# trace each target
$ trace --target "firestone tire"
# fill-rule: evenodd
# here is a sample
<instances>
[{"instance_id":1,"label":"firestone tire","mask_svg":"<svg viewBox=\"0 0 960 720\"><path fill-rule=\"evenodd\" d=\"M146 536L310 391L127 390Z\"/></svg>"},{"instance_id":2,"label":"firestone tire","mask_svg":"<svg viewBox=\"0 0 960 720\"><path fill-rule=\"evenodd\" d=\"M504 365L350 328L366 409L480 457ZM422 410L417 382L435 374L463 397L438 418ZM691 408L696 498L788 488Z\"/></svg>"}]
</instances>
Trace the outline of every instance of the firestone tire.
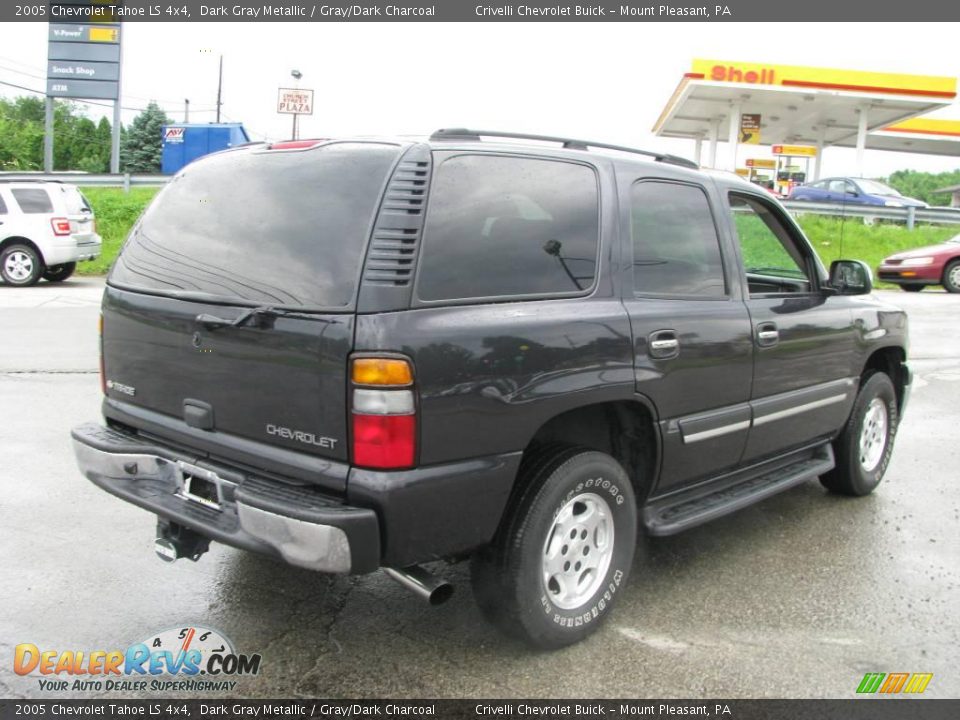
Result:
<instances>
[{"instance_id":1,"label":"firestone tire","mask_svg":"<svg viewBox=\"0 0 960 720\"><path fill-rule=\"evenodd\" d=\"M22 287L35 285L40 279L44 268L43 261L35 250L28 245L16 244L6 247L0 255L0 276L5 284Z\"/></svg>"},{"instance_id":2,"label":"firestone tire","mask_svg":"<svg viewBox=\"0 0 960 720\"><path fill-rule=\"evenodd\" d=\"M891 456L899 418L895 387L887 374L875 371L864 379L847 423L840 435L834 442L836 467L821 478L821 483L832 492L850 496L864 496L872 492L882 480Z\"/></svg>"},{"instance_id":3,"label":"firestone tire","mask_svg":"<svg viewBox=\"0 0 960 720\"><path fill-rule=\"evenodd\" d=\"M474 556L471 567L473 592L484 615L507 634L542 649L556 649L581 641L598 628L626 586L637 542L637 512L634 492L627 474L618 462L604 453L574 448L547 453L521 471L522 492L491 545Z\"/></svg>"}]
</instances>

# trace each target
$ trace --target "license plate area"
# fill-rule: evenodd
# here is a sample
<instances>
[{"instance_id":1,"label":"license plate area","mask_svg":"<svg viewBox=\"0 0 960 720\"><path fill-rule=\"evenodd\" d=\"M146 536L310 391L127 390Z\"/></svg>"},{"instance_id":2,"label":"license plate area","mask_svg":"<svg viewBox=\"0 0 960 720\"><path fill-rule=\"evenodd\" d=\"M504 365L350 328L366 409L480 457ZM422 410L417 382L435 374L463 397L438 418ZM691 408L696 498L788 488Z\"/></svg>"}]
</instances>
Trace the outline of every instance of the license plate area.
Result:
<instances>
[{"instance_id":1,"label":"license plate area","mask_svg":"<svg viewBox=\"0 0 960 720\"><path fill-rule=\"evenodd\" d=\"M179 490L177 494L189 501L195 502L205 507L219 511L223 510L223 499L222 480L215 472L179 461L177 465L179 473Z\"/></svg>"}]
</instances>

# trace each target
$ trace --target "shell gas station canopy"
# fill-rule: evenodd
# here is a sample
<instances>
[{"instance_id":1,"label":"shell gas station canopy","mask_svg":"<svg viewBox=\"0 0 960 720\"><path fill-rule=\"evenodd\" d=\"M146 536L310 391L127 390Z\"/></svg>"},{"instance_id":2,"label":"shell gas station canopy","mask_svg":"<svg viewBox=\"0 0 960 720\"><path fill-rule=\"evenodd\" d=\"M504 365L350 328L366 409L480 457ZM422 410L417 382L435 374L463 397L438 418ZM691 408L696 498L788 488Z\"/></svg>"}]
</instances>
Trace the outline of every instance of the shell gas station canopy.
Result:
<instances>
[{"instance_id":1,"label":"shell gas station canopy","mask_svg":"<svg viewBox=\"0 0 960 720\"><path fill-rule=\"evenodd\" d=\"M857 175L863 175L864 150L869 149L960 156L960 122L919 117L954 103L957 95L957 78L695 59L690 72L684 75L653 128L657 136L694 139L696 161L715 168L718 141L726 140L734 149L729 170L736 170L743 145L774 146L774 155L782 154L781 146L802 146L814 160L813 179L818 179L823 148L834 146L857 148ZM707 145L707 158L701 158L704 141Z\"/></svg>"}]
</instances>

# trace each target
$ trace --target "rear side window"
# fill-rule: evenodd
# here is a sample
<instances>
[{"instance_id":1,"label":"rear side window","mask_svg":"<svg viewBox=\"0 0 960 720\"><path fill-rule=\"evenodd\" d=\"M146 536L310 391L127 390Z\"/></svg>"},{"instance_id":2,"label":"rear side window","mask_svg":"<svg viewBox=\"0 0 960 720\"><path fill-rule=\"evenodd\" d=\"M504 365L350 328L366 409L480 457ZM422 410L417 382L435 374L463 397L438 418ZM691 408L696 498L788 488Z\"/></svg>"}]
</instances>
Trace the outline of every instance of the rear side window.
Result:
<instances>
[{"instance_id":1,"label":"rear side window","mask_svg":"<svg viewBox=\"0 0 960 720\"><path fill-rule=\"evenodd\" d=\"M718 235L706 194L699 187L667 182L644 181L634 184L631 191L631 232L633 243L634 291L638 294L703 297L725 297L726 291Z\"/></svg>"},{"instance_id":2,"label":"rear side window","mask_svg":"<svg viewBox=\"0 0 960 720\"><path fill-rule=\"evenodd\" d=\"M93 212L85 196L77 189L72 187L63 188L64 198L66 202L67 211L70 215Z\"/></svg>"},{"instance_id":3,"label":"rear side window","mask_svg":"<svg viewBox=\"0 0 960 720\"><path fill-rule=\"evenodd\" d=\"M0 214L7 214L7 208L4 200L2 196L0 196Z\"/></svg>"},{"instance_id":4,"label":"rear side window","mask_svg":"<svg viewBox=\"0 0 960 720\"><path fill-rule=\"evenodd\" d=\"M39 188L20 188L10 190L20 208L25 214L46 214L53 213L53 204L46 190Z\"/></svg>"},{"instance_id":5,"label":"rear side window","mask_svg":"<svg viewBox=\"0 0 960 720\"><path fill-rule=\"evenodd\" d=\"M159 194L129 238L111 274L110 281L128 287L183 293L203 293L226 299L319 308L337 308L349 305L355 294L365 246L387 177L399 153L398 146L376 143L337 143L306 151L240 151L215 155L190 165Z\"/></svg>"},{"instance_id":6,"label":"rear side window","mask_svg":"<svg viewBox=\"0 0 960 720\"><path fill-rule=\"evenodd\" d=\"M513 157L465 155L446 159L436 171L432 183L418 283L418 296L424 300L433 300L579 293L593 287L597 267L599 228L599 200L596 175L590 167L565 162Z\"/></svg>"}]
</instances>

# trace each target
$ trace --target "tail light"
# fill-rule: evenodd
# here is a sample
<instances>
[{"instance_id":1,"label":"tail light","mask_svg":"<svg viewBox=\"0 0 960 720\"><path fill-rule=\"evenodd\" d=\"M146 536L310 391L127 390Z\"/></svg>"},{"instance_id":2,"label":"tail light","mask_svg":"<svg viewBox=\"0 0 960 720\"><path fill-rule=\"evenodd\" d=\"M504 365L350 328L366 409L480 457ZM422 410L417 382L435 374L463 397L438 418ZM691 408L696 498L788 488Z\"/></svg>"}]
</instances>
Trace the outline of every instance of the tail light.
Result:
<instances>
[{"instance_id":1,"label":"tail light","mask_svg":"<svg viewBox=\"0 0 960 720\"><path fill-rule=\"evenodd\" d=\"M413 467L416 445L416 406L413 385L413 373L410 363L406 359L386 358L355 358L351 365L352 407L353 465L381 469L397 469Z\"/></svg>"},{"instance_id":2,"label":"tail light","mask_svg":"<svg viewBox=\"0 0 960 720\"><path fill-rule=\"evenodd\" d=\"M71 227L69 219L65 218L52 218L50 221L53 232L57 236L65 236L71 234Z\"/></svg>"},{"instance_id":3,"label":"tail light","mask_svg":"<svg viewBox=\"0 0 960 720\"><path fill-rule=\"evenodd\" d=\"M101 312L98 321L99 370L100 385L102 394L106 395L106 384L103 347L103 316Z\"/></svg>"}]
</instances>

